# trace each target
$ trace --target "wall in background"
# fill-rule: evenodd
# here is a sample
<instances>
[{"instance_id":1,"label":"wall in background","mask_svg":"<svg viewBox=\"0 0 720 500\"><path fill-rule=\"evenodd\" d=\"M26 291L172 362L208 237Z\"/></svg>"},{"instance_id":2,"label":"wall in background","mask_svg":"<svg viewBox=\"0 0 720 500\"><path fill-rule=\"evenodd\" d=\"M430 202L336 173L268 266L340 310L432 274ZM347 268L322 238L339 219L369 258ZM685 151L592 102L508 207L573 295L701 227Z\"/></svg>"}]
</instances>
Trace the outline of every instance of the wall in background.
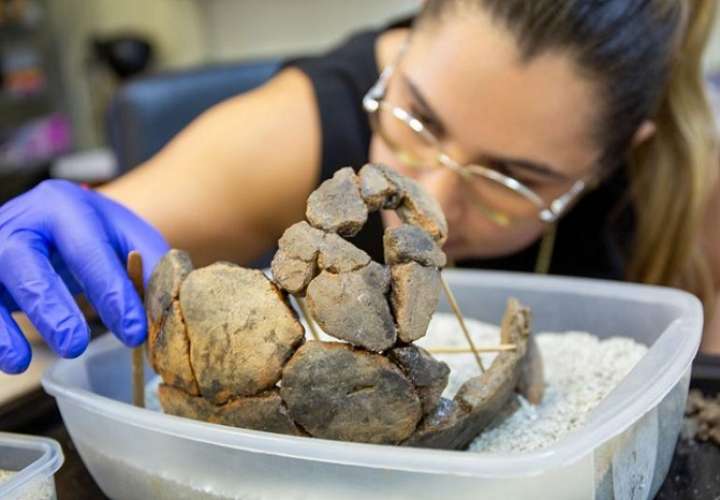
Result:
<instances>
[{"instance_id":1,"label":"wall in background","mask_svg":"<svg viewBox=\"0 0 720 500\"><path fill-rule=\"evenodd\" d=\"M421 0L397 0L390 2L379 0L367 0L360 2L339 2L335 0L308 0L301 2L289 0L200 0L203 5L202 13L204 29L207 35L207 51L210 58L218 61L312 52L327 48L354 30L367 26L380 24L396 16L406 15L416 10L420 4ZM706 68L720 71L720 14L706 57Z\"/></svg>"},{"instance_id":2,"label":"wall in background","mask_svg":"<svg viewBox=\"0 0 720 500\"><path fill-rule=\"evenodd\" d=\"M219 61L316 52L331 46L355 30L374 25L380 25L395 17L403 16L416 10L421 0L366 0L353 2L332 0L307 0L303 1L289 0L202 0L209 56Z\"/></svg>"},{"instance_id":3,"label":"wall in background","mask_svg":"<svg viewBox=\"0 0 720 500\"><path fill-rule=\"evenodd\" d=\"M395 16L405 15L419 6L420 0L364 0L360 3L331 0L182 0L51 0L49 12L59 44L60 61L67 93L68 109L74 124L77 145L81 148L92 147L102 143L103 133L93 117L91 85L87 77L88 41L92 35L106 35L129 30L149 35L156 44L159 69L184 67L214 62L318 51L331 46L352 31L367 26L380 24Z\"/></svg>"},{"instance_id":4,"label":"wall in background","mask_svg":"<svg viewBox=\"0 0 720 500\"><path fill-rule=\"evenodd\" d=\"M206 55L205 32L202 23L202 3L192 0L92 0L94 14L91 28L97 33L106 34L124 30L129 30L147 34L151 37L158 50L158 65L163 68L171 68L196 64L204 59Z\"/></svg>"},{"instance_id":5,"label":"wall in background","mask_svg":"<svg viewBox=\"0 0 720 500\"><path fill-rule=\"evenodd\" d=\"M103 142L103 134L93 117L91 84L88 77L89 40L94 36L110 35L126 30L146 35L153 40L157 51L157 62L160 69L199 64L207 58L203 19L199 13L201 5L194 0L51 0L48 4L54 35L58 42L58 50L67 103L67 108L74 125L75 142L79 148L93 147Z\"/></svg>"}]
</instances>

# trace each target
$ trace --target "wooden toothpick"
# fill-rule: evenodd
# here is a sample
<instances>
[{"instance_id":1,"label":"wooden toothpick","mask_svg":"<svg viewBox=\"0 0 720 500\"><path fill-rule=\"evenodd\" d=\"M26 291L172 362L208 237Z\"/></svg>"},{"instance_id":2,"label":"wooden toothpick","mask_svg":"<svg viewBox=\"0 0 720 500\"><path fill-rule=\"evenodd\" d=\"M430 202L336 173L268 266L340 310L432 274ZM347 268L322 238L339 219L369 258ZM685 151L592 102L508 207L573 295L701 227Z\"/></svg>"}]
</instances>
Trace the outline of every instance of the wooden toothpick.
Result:
<instances>
[{"instance_id":1,"label":"wooden toothpick","mask_svg":"<svg viewBox=\"0 0 720 500\"><path fill-rule=\"evenodd\" d=\"M456 300L441 271L440 277L441 283L449 303L460 325L462 331L479 367L482 372L485 372L485 368L468 330L465 323L462 313Z\"/></svg>"},{"instance_id":2,"label":"wooden toothpick","mask_svg":"<svg viewBox=\"0 0 720 500\"><path fill-rule=\"evenodd\" d=\"M132 373L133 395L133 402L135 406L145 408L144 377L144 370L143 347L140 345L132 349ZM143 269L143 265L142 258L139 252L133 250L129 253L127 261L127 272L141 300L144 300Z\"/></svg>"},{"instance_id":3,"label":"wooden toothpick","mask_svg":"<svg viewBox=\"0 0 720 500\"><path fill-rule=\"evenodd\" d=\"M314 339L319 341L320 337L312 317L310 315L305 303L304 298L299 297L295 296L296 300L303 316L304 316L312 335Z\"/></svg>"},{"instance_id":4,"label":"wooden toothpick","mask_svg":"<svg viewBox=\"0 0 720 500\"><path fill-rule=\"evenodd\" d=\"M434 354L468 354L473 351L467 347L443 346L438 346L436 347L427 347L426 350ZM480 353L490 353L497 352L514 351L517 347L513 344L501 344L494 346L485 346L475 347L475 352Z\"/></svg>"}]
</instances>

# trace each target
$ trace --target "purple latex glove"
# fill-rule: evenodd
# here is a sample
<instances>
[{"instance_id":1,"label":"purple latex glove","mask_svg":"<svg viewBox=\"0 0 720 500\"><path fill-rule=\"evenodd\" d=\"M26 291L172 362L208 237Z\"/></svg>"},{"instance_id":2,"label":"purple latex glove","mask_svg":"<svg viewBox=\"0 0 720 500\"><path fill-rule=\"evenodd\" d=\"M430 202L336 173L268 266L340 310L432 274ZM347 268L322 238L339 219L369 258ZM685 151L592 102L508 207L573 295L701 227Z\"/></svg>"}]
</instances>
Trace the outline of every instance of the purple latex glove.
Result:
<instances>
[{"instance_id":1,"label":"purple latex glove","mask_svg":"<svg viewBox=\"0 0 720 500\"><path fill-rule=\"evenodd\" d=\"M130 250L138 250L143 258L146 284L155 265L168 249L168 245L157 230L126 208L100 194L65 181L47 181L0 207L0 370L7 373L21 373L28 367L31 359L30 346L9 313L18 310L25 312L52 349L63 357L77 357L86 349L89 339L89 328L72 295L83 292L107 327L128 346L138 346L146 338L147 324L143 306L126 273L125 262Z\"/></svg>"}]
</instances>

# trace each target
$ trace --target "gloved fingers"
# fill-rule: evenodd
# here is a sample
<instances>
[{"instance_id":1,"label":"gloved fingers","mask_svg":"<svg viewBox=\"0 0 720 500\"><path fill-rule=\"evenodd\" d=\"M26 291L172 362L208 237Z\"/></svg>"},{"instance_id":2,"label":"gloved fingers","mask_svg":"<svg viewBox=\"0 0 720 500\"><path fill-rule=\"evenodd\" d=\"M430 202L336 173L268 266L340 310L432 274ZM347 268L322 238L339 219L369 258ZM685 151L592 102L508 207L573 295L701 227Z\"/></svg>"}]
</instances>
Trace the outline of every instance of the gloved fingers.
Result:
<instances>
[{"instance_id":1,"label":"gloved fingers","mask_svg":"<svg viewBox=\"0 0 720 500\"><path fill-rule=\"evenodd\" d=\"M0 307L4 306L7 311L11 313L19 310L19 308L12 297L7 291L0 281Z\"/></svg>"},{"instance_id":2,"label":"gloved fingers","mask_svg":"<svg viewBox=\"0 0 720 500\"><path fill-rule=\"evenodd\" d=\"M52 232L54 243L68 270L82 287L85 294L105 324L122 341L129 346L137 346L144 341L147 331L147 321L142 303L127 275L125 264L117 256L117 250L110 242L98 215L90 206L84 207L66 206L62 219L54 223ZM68 224L72 220L81 220L83 224Z\"/></svg>"},{"instance_id":3,"label":"gloved fingers","mask_svg":"<svg viewBox=\"0 0 720 500\"><path fill-rule=\"evenodd\" d=\"M30 364L32 355L30 346L7 309L0 304L0 371L10 374L18 374L24 372Z\"/></svg>"},{"instance_id":4,"label":"gloved fingers","mask_svg":"<svg viewBox=\"0 0 720 500\"><path fill-rule=\"evenodd\" d=\"M82 287L68 269L64 261L56 250L50 252L50 262L57 273L63 281L70 292L74 296L84 293L84 291Z\"/></svg>"},{"instance_id":5,"label":"gloved fingers","mask_svg":"<svg viewBox=\"0 0 720 500\"><path fill-rule=\"evenodd\" d=\"M48 258L47 241L33 231L17 231L5 240L0 251L0 280L19 308L23 310L52 349L62 357L75 358L84 351L89 341L89 329L81 312L67 288L53 268Z\"/></svg>"}]
</instances>

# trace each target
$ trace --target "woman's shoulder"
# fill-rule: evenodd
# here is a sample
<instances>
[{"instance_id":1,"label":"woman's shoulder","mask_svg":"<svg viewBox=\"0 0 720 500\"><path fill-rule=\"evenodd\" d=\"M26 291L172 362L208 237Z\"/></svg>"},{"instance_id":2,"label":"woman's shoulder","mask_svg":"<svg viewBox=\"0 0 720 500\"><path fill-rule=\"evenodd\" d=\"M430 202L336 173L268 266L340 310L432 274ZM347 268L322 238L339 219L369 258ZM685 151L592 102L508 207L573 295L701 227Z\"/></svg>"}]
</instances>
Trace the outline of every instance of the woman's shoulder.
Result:
<instances>
[{"instance_id":1,"label":"woman's shoulder","mask_svg":"<svg viewBox=\"0 0 720 500\"><path fill-rule=\"evenodd\" d=\"M376 29L363 30L353 33L331 49L319 54L292 58L284 62L284 66L294 66L304 71L314 83L322 84L331 81L339 81L346 86L352 88L362 96L376 81L387 57L387 53L392 50L399 33L406 32L411 20L407 19Z\"/></svg>"},{"instance_id":2,"label":"woman's shoulder","mask_svg":"<svg viewBox=\"0 0 720 500\"><path fill-rule=\"evenodd\" d=\"M320 181L327 179L338 169L349 165L358 168L367 162L371 133L369 120L362 106L362 100L365 94L378 78L381 62L378 58L384 54L387 40L386 34L402 28L402 21L379 29L360 31L350 36L337 46L319 55L289 59L284 63L283 67L295 67L305 74L312 86L320 123L321 136Z\"/></svg>"}]
</instances>

